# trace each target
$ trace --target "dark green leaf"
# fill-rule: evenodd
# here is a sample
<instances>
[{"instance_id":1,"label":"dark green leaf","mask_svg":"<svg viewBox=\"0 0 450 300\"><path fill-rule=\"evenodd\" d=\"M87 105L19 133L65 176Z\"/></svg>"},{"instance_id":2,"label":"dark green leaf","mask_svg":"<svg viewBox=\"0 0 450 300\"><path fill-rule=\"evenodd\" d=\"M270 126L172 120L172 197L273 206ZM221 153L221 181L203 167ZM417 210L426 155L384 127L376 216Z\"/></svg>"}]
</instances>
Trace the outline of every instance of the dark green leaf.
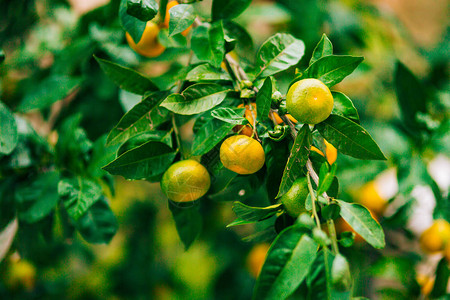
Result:
<instances>
[{"instance_id":1,"label":"dark green leaf","mask_svg":"<svg viewBox=\"0 0 450 300\"><path fill-rule=\"evenodd\" d=\"M180 94L173 94L167 97L160 105L178 114L189 115L200 113L208 110L220 104L225 98L229 90L217 84L205 83L198 83L190 86Z\"/></svg>"},{"instance_id":2,"label":"dark green leaf","mask_svg":"<svg viewBox=\"0 0 450 300\"><path fill-rule=\"evenodd\" d=\"M211 66L208 64L203 64L196 67L190 71L187 75L186 80L194 82L200 81L213 80L225 80L230 81L231 79L229 75L227 73L220 69L216 69Z\"/></svg>"},{"instance_id":3,"label":"dark green leaf","mask_svg":"<svg viewBox=\"0 0 450 300\"><path fill-rule=\"evenodd\" d=\"M102 189L100 185L96 182L89 179L78 176L74 178L66 178L61 180L58 185L58 193L62 200L68 214L73 220L77 221L102 195Z\"/></svg>"},{"instance_id":4,"label":"dark green leaf","mask_svg":"<svg viewBox=\"0 0 450 300\"><path fill-rule=\"evenodd\" d=\"M302 75L295 79L291 84L299 80L307 78L315 78L321 81L329 87L331 87L340 82L347 76L353 72L359 64L363 61L364 57L328 55L330 56L325 56L319 59L309 66Z\"/></svg>"},{"instance_id":5,"label":"dark green leaf","mask_svg":"<svg viewBox=\"0 0 450 300\"><path fill-rule=\"evenodd\" d=\"M195 28L192 35L191 46L193 51L198 59L209 62L213 67L219 68L223 60L225 53L225 44L223 27L222 22L217 22L210 25L204 24L199 26Z\"/></svg>"},{"instance_id":6,"label":"dark green leaf","mask_svg":"<svg viewBox=\"0 0 450 300\"><path fill-rule=\"evenodd\" d=\"M136 105L122 117L118 124L112 129L107 138L107 144L111 145L123 142L134 136L146 131L154 130L159 125L167 120L168 112L165 108L160 108L159 106L167 95L167 92L156 92L145 96L143 100Z\"/></svg>"},{"instance_id":7,"label":"dark green leaf","mask_svg":"<svg viewBox=\"0 0 450 300\"><path fill-rule=\"evenodd\" d=\"M277 73L297 64L303 56L305 48L304 44L302 41L295 38L290 34L278 33L266 40L259 50L257 56L257 64L259 68L259 73L256 75L263 78Z\"/></svg>"},{"instance_id":8,"label":"dark green leaf","mask_svg":"<svg viewBox=\"0 0 450 300\"><path fill-rule=\"evenodd\" d=\"M269 114L271 106L272 98L272 81L270 77L267 77L264 82L262 86L258 92L256 98L257 111L257 115L259 120L264 121L268 119Z\"/></svg>"},{"instance_id":9,"label":"dark green leaf","mask_svg":"<svg viewBox=\"0 0 450 300\"><path fill-rule=\"evenodd\" d=\"M344 154L361 159L382 160L386 159L378 146L366 130L359 125L342 116L331 114L326 120L316 125L316 127L324 138Z\"/></svg>"},{"instance_id":10,"label":"dark green leaf","mask_svg":"<svg viewBox=\"0 0 450 300\"><path fill-rule=\"evenodd\" d=\"M104 166L109 162L114 159L118 146L106 146L106 135L103 135L94 142L88 167L88 173L90 177L96 178L100 178L107 174L102 168Z\"/></svg>"},{"instance_id":11,"label":"dark green leaf","mask_svg":"<svg viewBox=\"0 0 450 300\"><path fill-rule=\"evenodd\" d=\"M236 17L240 15L250 4L252 0L213 0L212 9L212 16L213 20L227 19L231 19Z\"/></svg>"},{"instance_id":12,"label":"dark green leaf","mask_svg":"<svg viewBox=\"0 0 450 300\"><path fill-rule=\"evenodd\" d=\"M284 171L277 198L281 197L284 194L290 189L292 185L295 180L303 175L303 167L305 166L310 150L312 142L312 135L308 124L303 125L298 134L292 147L290 155Z\"/></svg>"},{"instance_id":13,"label":"dark green leaf","mask_svg":"<svg viewBox=\"0 0 450 300\"><path fill-rule=\"evenodd\" d=\"M184 4L180 4L173 7L169 10L170 15L169 28L169 35L172 36L176 34L181 33L188 28L194 21L197 15L194 13L194 9L192 5Z\"/></svg>"},{"instance_id":14,"label":"dark green leaf","mask_svg":"<svg viewBox=\"0 0 450 300\"><path fill-rule=\"evenodd\" d=\"M316 46L314 50L310 61L309 64L310 65L319 59L325 56L332 55L333 53L333 46L331 42L326 35L327 34L323 34L319 42Z\"/></svg>"},{"instance_id":15,"label":"dark green leaf","mask_svg":"<svg viewBox=\"0 0 450 300\"><path fill-rule=\"evenodd\" d=\"M121 0L119 10L119 17L122 27L125 31L129 33L133 40L137 43L141 40L141 38L146 26L146 22L140 20L132 16L127 13L127 1L129 0Z\"/></svg>"},{"instance_id":16,"label":"dark green leaf","mask_svg":"<svg viewBox=\"0 0 450 300\"><path fill-rule=\"evenodd\" d=\"M127 0L127 11L126 9L127 14L140 20L141 21L145 22L150 20L154 18L156 15L158 11L158 5L155 0Z\"/></svg>"},{"instance_id":17,"label":"dark green leaf","mask_svg":"<svg viewBox=\"0 0 450 300\"><path fill-rule=\"evenodd\" d=\"M275 240L270 248L258 279L256 283L253 299L285 299L296 290L305 278L317 254L317 249L318 245L306 234L304 234L304 229L296 226L291 226L280 233Z\"/></svg>"},{"instance_id":18,"label":"dark green leaf","mask_svg":"<svg viewBox=\"0 0 450 300\"><path fill-rule=\"evenodd\" d=\"M79 218L75 224L77 229L86 241L90 243L109 243L112 238L115 234L118 228L117 221L106 200L104 197L102 197L97 201L88 209L86 213Z\"/></svg>"},{"instance_id":19,"label":"dark green leaf","mask_svg":"<svg viewBox=\"0 0 450 300\"><path fill-rule=\"evenodd\" d=\"M0 49L0 64L4 62L5 58L5 54L3 50L4 49Z\"/></svg>"},{"instance_id":20,"label":"dark green leaf","mask_svg":"<svg viewBox=\"0 0 450 300\"><path fill-rule=\"evenodd\" d=\"M321 195L325 192L327 192L334 180L337 167L336 163L331 166L331 170L328 170L328 166L326 162L324 163L323 163L321 168L320 171L319 182L319 186L317 190L317 195ZM324 168L326 168L326 171L323 171Z\"/></svg>"},{"instance_id":21,"label":"dark green leaf","mask_svg":"<svg viewBox=\"0 0 450 300\"><path fill-rule=\"evenodd\" d=\"M178 234L185 247L186 251L199 235L202 229L202 216L199 211L199 206L197 202L191 203L178 203L169 201L169 208L172 213L175 223Z\"/></svg>"},{"instance_id":22,"label":"dark green leaf","mask_svg":"<svg viewBox=\"0 0 450 300\"><path fill-rule=\"evenodd\" d=\"M224 122L215 118L210 120L201 127L196 134L192 146L192 155L200 155L204 154L208 152L226 136L235 125L232 123Z\"/></svg>"},{"instance_id":23,"label":"dark green leaf","mask_svg":"<svg viewBox=\"0 0 450 300\"><path fill-rule=\"evenodd\" d=\"M55 102L63 99L72 91L81 84L82 80L78 78L72 78L68 76L60 75L52 75L44 80L38 85L34 86L32 90L28 92L20 104L17 109L22 112L30 111L30 110L46 108L53 104Z\"/></svg>"},{"instance_id":24,"label":"dark green leaf","mask_svg":"<svg viewBox=\"0 0 450 300\"><path fill-rule=\"evenodd\" d=\"M238 218L227 226L228 227L258 222L267 219L271 217L281 210L281 204L276 204L271 206L265 207L254 207L246 205L236 200L233 205L233 210Z\"/></svg>"},{"instance_id":25,"label":"dark green leaf","mask_svg":"<svg viewBox=\"0 0 450 300\"><path fill-rule=\"evenodd\" d=\"M241 116L244 114L245 108L236 109L232 109L228 107L221 107L212 111L211 114L213 117L224 122L225 122L237 125L242 125L248 123L248 120Z\"/></svg>"},{"instance_id":26,"label":"dark green leaf","mask_svg":"<svg viewBox=\"0 0 450 300\"><path fill-rule=\"evenodd\" d=\"M383 248L385 245L385 236L382 228L378 222L372 217L368 209L361 205L360 204L350 203L338 200L337 202L341 209L340 213L344 220L362 237L371 245L376 248Z\"/></svg>"},{"instance_id":27,"label":"dark green leaf","mask_svg":"<svg viewBox=\"0 0 450 300\"><path fill-rule=\"evenodd\" d=\"M340 92L332 91L332 93L334 100L334 104L332 112L332 114L335 114L343 116L359 124L359 116L357 111L350 98L348 97L344 94Z\"/></svg>"},{"instance_id":28,"label":"dark green leaf","mask_svg":"<svg viewBox=\"0 0 450 300\"><path fill-rule=\"evenodd\" d=\"M8 155L14 150L18 143L18 134L16 122L13 115L7 106L0 102L0 157L2 153L3 154Z\"/></svg>"},{"instance_id":29,"label":"dark green leaf","mask_svg":"<svg viewBox=\"0 0 450 300\"><path fill-rule=\"evenodd\" d=\"M161 142L169 146L169 147L173 147L172 136L173 129L167 132L165 131L153 130L151 131L143 132L139 134L134 136L126 141L125 143L121 145L117 152L118 157L119 156L128 151L135 148L140 146L149 141L156 141Z\"/></svg>"},{"instance_id":30,"label":"dark green leaf","mask_svg":"<svg viewBox=\"0 0 450 300\"><path fill-rule=\"evenodd\" d=\"M42 219L51 213L55 208L59 199L58 192L59 173L53 171L53 172L42 173L37 177L26 183L21 187L17 188L16 193L16 199L19 204L19 218L28 223L33 223Z\"/></svg>"},{"instance_id":31,"label":"dark green leaf","mask_svg":"<svg viewBox=\"0 0 450 300\"><path fill-rule=\"evenodd\" d=\"M129 68L120 65L94 56L97 61L102 69L113 82L118 85L121 89L137 94L142 95L146 92L158 91L157 87L152 81L141 74Z\"/></svg>"},{"instance_id":32,"label":"dark green leaf","mask_svg":"<svg viewBox=\"0 0 450 300\"><path fill-rule=\"evenodd\" d=\"M114 175L120 175L128 179L147 179L162 174L171 164L175 157L177 152L172 149L172 148L161 142L150 141L142 145L126 152L104 167L103 169Z\"/></svg>"},{"instance_id":33,"label":"dark green leaf","mask_svg":"<svg viewBox=\"0 0 450 300\"><path fill-rule=\"evenodd\" d=\"M437 298L446 295L448 283L449 283L450 274L450 270L448 262L445 258L442 258L438 264L437 268L436 269L436 276L433 288L430 295L432 299Z\"/></svg>"},{"instance_id":34,"label":"dark green leaf","mask_svg":"<svg viewBox=\"0 0 450 300\"><path fill-rule=\"evenodd\" d=\"M403 121L405 125L414 129L422 129L426 128L425 125L418 120L418 113L426 113L427 109L426 108L427 99L425 91L420 81L416 78L412 72L399 62L397 62L395 73L395 88L399 105L401 112Z\"/></svg>"}]
</instances>

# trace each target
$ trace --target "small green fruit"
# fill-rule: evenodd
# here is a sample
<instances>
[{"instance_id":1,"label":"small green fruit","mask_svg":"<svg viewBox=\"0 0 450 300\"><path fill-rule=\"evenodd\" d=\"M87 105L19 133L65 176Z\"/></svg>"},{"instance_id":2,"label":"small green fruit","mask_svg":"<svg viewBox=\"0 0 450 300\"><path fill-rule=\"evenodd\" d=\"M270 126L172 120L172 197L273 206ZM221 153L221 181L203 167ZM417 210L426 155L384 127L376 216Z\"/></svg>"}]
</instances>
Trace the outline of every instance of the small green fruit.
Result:
<instances>
[{"instance_id":1,"label":"small green fruit","mask_svg":"<svg viewBox=\"0 0 450 300\"><path fill-rule=\"evenodd\" d=\"M307 180L306 176L295 180L291 188L281 197L280 201L284 206L286 211L290 216L294 217L298 217L301 213L306 211L305 206L305 202L307 197L309 193Z\"/></svg>"}]
</instances>

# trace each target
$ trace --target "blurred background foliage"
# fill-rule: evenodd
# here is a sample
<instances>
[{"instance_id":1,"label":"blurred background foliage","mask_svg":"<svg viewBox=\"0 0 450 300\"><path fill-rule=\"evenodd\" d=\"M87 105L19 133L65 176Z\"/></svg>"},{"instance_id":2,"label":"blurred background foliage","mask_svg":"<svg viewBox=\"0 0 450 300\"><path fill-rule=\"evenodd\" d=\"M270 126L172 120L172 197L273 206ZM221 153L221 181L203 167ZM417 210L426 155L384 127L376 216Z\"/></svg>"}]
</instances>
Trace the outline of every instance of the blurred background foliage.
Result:
<instances>
[{"instance_id":1,"label":"blurred background foliage","mask_svg":"<svg viewBox=\"0 0 450 300\"><path fill-rule=\"evenodd\" d=\"M419 234L431 225L437 196L429 186L437 188L447 205L450 180L448 117L450 103L448 73L449 36L448 23L448 3L444 0L364 0L284 0L272 1L254 0L249 8L235 20L249 31L253 40L253 50L248 52L250 44L236 50L238 59L244 64L253 62L256 50L266 38L277 32L288 32L305 41L307 58L324 31L334 44L336 54L364 55L365 61L351 76L336 88L352 98L360 114L361 121L381 147L388 158L387 162L362 161L338 155L337 160L342 199L353 199L367 205L381 222L387 233L388 248L379 252L357 239L355 245L342 251L353 262L357 294L376 299L416 299L421 292L430 294L435 270L440 257L424 255L417 242ZM64 232L54 232L58 238L42 243L35 234L40 223L29 228L23 225L15 242L18 252L9 253L0 265L0 299L249 299L258 273L268 248L267 243L245 242L241 240L255 231L251 226L225 228L235 217L231 209L231 201L209 201L201 207L204 218L202 234L187 252L179 239L165 199L157 183L131 182L115 177L116 191L109 203L118 220L119 229L109 245L91 245L80 238L64 239ZM0 45L6 58L0 69L0 99L16 112L26 108L33 97L54 97L56 89L71 90L70 95L62 100L58 119L50 120L51 110L44 110L44 115L30 111L23 115L36 132L54 144L65 119L70 116L81 115L81 126L89 139L94 141L105 135L139 99L115 86L102 72L92 54L138 69L152 78L159 87L166 87L185 75L183 68L187 60L186 49L170 48L156 59L142 58L129 48L118 19L119 0L3 0L0 4ZM430 136L425 139L415 138L400 124L401 113L395 93L394 73L398 59L416 75L433 101L429 101L427 124L430 128L438 122ZM285 91L294 74L293 70L277 77L281 90ZM203 1L195 4L197 10L207 16L211 2ZM263 206L260 194L248 196L246 203ZM46 148L36 147L35 159L45 159ZM182 133L188 142L192 137L191 128L184 125ZM308 60L302 59L301 66L306 66ZM344 232L346 224L340 224Z\"/></svg>"}]
</instances>

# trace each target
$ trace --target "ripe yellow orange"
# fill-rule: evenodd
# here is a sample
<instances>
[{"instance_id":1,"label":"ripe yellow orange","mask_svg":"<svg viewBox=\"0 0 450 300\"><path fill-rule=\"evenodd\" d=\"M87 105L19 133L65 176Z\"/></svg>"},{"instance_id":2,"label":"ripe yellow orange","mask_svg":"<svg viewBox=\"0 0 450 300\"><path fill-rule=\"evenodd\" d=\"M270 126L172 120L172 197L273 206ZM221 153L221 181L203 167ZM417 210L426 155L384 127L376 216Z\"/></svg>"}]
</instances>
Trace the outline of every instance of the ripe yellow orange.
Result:
<instances>
[{"instance_id":1,"label":"ripe yellow orange","mask_svg":"<svg viewBox=\"0 0 450 300\"><path fill-rule=\"evenodd\" d=\"M448 263L450 264L450 242L448 242L446 247L444 251L444 255Z\"/></svg>"},{"instance_id":2,"label":"ripe yellow orange","mask_svg":"<svg viewBox=\"0 0 450 300\"><path fill-rule=\"evenodd\" d=\"M243 174L243 175L255 173L263 167L265 162L265 154L263 148L259 142L245 135L236 135L228 138L223 142L220 148L220 160L226 168L239 174Z\"/></svg>"},{"instance_id":3,"label":"ripe yellow orange","mask_svg":"<svg viewBox=\"0 0 450 300\"><path fill-rule=\"evenodd\" d=\"M35 266L26 260L21 259L13 262L12 261L8 269L6 283L15 288L20 286L26 288L24 289L30 290L34 288L35 284L36 270Z\"/></svg>"},{"instance_id":4,"label":"ripe yellow orange","mask_svg":"<svg viewBox=\"0 0 450 300\"><path fill-rule=\"evenodd\" d=\"M316 124L321 122L329 116L332 110L334 102L333 97L328 87L319 80L311 78L307 79L304 79L294 83L289 89L286 98L286 107L289 112L298 122L308 124Z\"/></svg>"},{"instance_id":5,"label":"ripe yellow orange","mask_svg":"<svg viewBox=\"0 0 450 300\"><path fill-rule=\"evenodd\" d=\"M363 186L358 192L356 197L357 202L361 204L367 208L372 212L379 216L383 214L386 208L388 202L379 193L376 186L375 181L370 181Z\"/></svg>"},{"instance_id":6,"label":"ripe yellow orange","mask_svg":"<svg viewBox=\"0 0 450 300\"><path fill-rule=\"evenodd\" d=\"M444 250L447 245L449 244L450 240L450 225L447 221L442 219L434 220L434 223L426 230L422 234L420 238L420 244L422 248L425 252L431 253L435 253Z\"/></svg>"},{"instance_id":7,"label":"ripe yellow orange","mask_svg":"<svg viewBox=\"0 0 450 300\"><path fill-rule=\"evenodd\" d=\"M158 35L160 30L157 24L151 21L148 21L140 41L136 44L131 36L127 31L126 35L126 39L129 45L134 51L143 56L150 57L156 57L160 55L165 51L165 47L160 44L158 40Z\"/></svg>"},{"instance_id":8,"label":"ripe yellow orange","mask_svg":"<svg viewBox=\"0 0 450 300\"><path fill-rule=\"evenodd\" d=\"M418 274L416 278L417 282L421 287L421 290L422 294L426 296L430 294L434 286L434 279L424 274Z\"/></svg>"},{"instance_id":9,"label":"ripe yellow orange","mask_svg":"<svg viewBox=\"0 0 450 300\"><path fill-rule=\"evenodd\" d=\"M271 246L267 243L261 243L263 244L258 244L253 247L249 253L247 257L246 262L247 269L254 278L258 277L263 265L268 251L270 247Z\"/></svg>"},{"instance_id":10,"label":"ripe yellow orange","mask_svg":"<svg viewBox=\"0 0 450 300\"><path fill-rule=\"evenodd\" d=\"M323 152L314 146L311 146L311 151L313 151L327 158L327 160L330 165L334 163L336 161L337 157L337 149L331 144L328 141L324 140L325 146L325 156Z\"/></svg>"},{"instance_id":11,"label":"ripe yellow orange","mask_svg":"<svg viewBox=\"0 0 450 300\"><path fill-rule=\"evenodd\" d=\"M175 163L171 166L168 169L164 174L161 181L161 188L165 195L171 200L175 202L187 202L196 200L206 194L210 186L210 175L205 167L195 160L190 159L188 160L183 160Z\"/></svg>"},{"instance_id":12,"label":"ripe yellow orange","mask_svg":"<svg viewBox=\"0 0 450 300\"><path fill-rule=\"evenodd\" d=\"M292 187L279 199L284 206L286 211L290 216L294 217L298 217L301 213L306 211L305 206L305 202L307 197L309 193L307 181L307 177L302 177L293 182Z\"/></svg>"},{"instance_id":13,"label":"ripe yellow orange","mask_svg":"<svg viewBox=\"0 0 450 300\"><path fill-rule=\"evenodd\" d=\"M163 24L161 25L165 28L169 28L170 16L169 10L173 7L179 4L178 1L171 1L167 3L166 13ZM184 36L186 36L189 32L191 29L192 25L185 30L181 33Z\"/></svg>"}]
</instances>

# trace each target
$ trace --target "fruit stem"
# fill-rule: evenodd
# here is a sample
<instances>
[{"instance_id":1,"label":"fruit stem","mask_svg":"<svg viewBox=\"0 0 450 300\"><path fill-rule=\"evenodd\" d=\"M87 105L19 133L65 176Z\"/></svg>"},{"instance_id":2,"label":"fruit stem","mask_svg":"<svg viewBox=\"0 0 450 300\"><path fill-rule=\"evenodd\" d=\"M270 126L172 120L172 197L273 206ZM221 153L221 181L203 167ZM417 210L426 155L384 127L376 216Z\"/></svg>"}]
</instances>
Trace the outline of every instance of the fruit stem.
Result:
<instances>
[{"instance_id":1,"label":"fruit stem","mask_svg":"<svg viewBox=\"0 0 450 300\"><path fill-rule=\"evenodd\" d=\"M327 221L330 237L332 241L332 248L335 255L340 252L337 243L337 238L334 221L332 219ZM319 177L313 168L311 160L308 158L306 165L308 172L308 187L310 188L311 198L315 193L311 192L312 186L310 179L310 175L318 187L319 181ZM249 80L249 79L246 73L236 60L229 54L225 54L225 59L229 64L236 68L237 72L243 80ZM287 124L288 124L291 130L291 134L294 140L296 139L297 135L297 131L292 121L284 115L280 115L281 119ZM314 216L319 228L320 226L320 221L317 214L315 210L315 201L313 201L313 210ZM324 192L323 195L329 204L330 202L330 197ZM258 94L258 89L253 85L253 90ZM270 111L271 117L275 111L274 111L271 107Z\"/></svg>"},{"instance_id":2,"label":"fruit stem","mask_svg":"<svg viewBox=\"0 0 450 300\"><path fill-rule=\"evenodd\" d=\"M316 208L316 197L312 186L310 177L310 173L308 172L307 176L307 180L309 192L311 198L312 204L312 210L316 223L317 227L320 228L320 220L317 213Z\"/></svg>"}]
</instances>

